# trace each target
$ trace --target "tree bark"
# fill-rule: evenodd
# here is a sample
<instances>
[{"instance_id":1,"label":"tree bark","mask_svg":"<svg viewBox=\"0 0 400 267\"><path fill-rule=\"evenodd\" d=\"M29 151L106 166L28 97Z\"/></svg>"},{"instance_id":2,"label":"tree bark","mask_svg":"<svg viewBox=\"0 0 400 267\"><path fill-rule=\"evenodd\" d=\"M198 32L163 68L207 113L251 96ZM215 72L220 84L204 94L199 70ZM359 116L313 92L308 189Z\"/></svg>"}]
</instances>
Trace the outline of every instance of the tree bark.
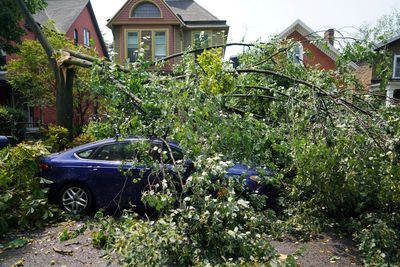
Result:
<instances>
[{"instance_id":1,"label":"tree bark","mask_svg":"<svg viewBox=\"0 0 400 267\"><path fill-rule=\"evenodd\" d=\"M56 59L54 57L54 50L49 42L32 16L24 1L25 0L15 0L22 12L26 20L29 25L44 49L47 55L50 67L54 74L55 79L56 83L56 116L57 124L64 127L68 129L71 134L73 130L72 125L73 114L72 107L72 99L67 89L67 77L63 75L62 71L58 66ZM70 90L72 91L72 87Z\"/></svg>"}]
</instances>

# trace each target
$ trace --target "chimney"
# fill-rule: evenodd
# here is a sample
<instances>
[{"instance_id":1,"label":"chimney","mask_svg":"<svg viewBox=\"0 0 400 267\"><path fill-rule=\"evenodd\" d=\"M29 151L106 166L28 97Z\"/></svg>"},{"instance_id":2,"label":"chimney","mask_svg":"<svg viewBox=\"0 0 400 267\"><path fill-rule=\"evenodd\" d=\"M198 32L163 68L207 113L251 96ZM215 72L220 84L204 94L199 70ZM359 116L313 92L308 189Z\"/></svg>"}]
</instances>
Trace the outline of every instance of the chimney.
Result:
<instances>
[{"instance_id":1,"label":"chimney","mask_svg":"<svg viewBox=\"0 0 400 267\"><path fill-rule=\"evenodd\" d=\"M334 46L334 29L329 29L327 30L326 30L324 34L324 38L330 45Z\"/></svg>"}]
</instances>

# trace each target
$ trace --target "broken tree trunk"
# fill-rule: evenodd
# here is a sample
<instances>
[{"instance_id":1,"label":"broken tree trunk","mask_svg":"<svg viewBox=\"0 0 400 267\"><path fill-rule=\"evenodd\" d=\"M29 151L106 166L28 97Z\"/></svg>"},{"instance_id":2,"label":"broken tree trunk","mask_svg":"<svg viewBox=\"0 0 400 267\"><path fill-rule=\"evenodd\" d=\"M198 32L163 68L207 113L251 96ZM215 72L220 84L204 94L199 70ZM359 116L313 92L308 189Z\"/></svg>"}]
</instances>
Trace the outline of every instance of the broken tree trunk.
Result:
<instances>
[{"instance_id":1,"label":"broken tree trunk","mask_svg":"<svg viewBox=\"0 0 400 267\"><path fill-rule=\"evenodd\" d=\"M56 60L54 57L54 51L51 45L32 16L24 1L25 0L16 0L16 2L20 8L22 13L25 17L26 21L32 29L45 51L47 55L50 67L54 74L55 79L56 83L56 116L57 124L66 128L69 130L71 135L73 131L73 123L72 125L73 118L72 97L69 95L72 94L73 74L70 72L61 70L58 65Z\"/></svg>"}]
</instances>

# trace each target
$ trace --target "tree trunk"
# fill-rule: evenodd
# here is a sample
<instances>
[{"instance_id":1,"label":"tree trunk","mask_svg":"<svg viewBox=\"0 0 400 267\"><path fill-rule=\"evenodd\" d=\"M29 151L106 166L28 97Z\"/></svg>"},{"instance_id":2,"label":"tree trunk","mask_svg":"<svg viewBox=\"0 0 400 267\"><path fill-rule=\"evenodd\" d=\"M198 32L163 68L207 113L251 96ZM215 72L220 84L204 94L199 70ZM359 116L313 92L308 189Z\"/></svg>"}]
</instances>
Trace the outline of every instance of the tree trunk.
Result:
<instances>
[{"instance_id":1,"label":"tree trunk","mask_svg":"<svg viewBox=\"0 0 400 267\"><path fill-rule=\"evenodd\" d=\"M49 65L54 74L56 83L56 116L57 124L64 127L68 129L71 135L73 130L72 125L73 114L72 107L72 88L67 88L69 82L72 86L73 79L67 77L68 71L66 71L64 77L62 70L58 67L56 59L54 57L54 51L51 45L41 30L39 26L35 21L25 3L24 0L15 0L22 12L27 22L30 26L44 49L47 55L49 61Z\"/></svg>"}]
</instances>

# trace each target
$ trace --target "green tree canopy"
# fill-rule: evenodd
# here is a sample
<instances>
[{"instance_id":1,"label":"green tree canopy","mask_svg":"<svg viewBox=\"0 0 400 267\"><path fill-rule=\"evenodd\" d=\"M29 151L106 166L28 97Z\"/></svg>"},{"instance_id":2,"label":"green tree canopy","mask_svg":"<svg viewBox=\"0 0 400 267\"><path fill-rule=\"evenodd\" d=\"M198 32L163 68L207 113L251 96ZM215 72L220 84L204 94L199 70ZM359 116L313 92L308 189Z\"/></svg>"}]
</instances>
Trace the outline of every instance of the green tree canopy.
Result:
<instances>
[{"instance_id":1,"label":"green tree canopy","mask_svg":"<svg viewBox=\"0 0 400 267\"><path fill-rule=\"evenodd\" d=\"M13 88L23 95L30 106L38 106L42 107L51 105L55 105L55 100L56 84L53 73L49 65L47 56L40 42L36 40L24 40L21 44L17 53L17 59L11 60L6 67L9 77L9 81ZM90 70L81 68L77 69L74 94L74 104L75 112L79 117L78 126L82 123L83 118L88 110L88 106L93 102L94 96L89 89L88 83L90 79ZM55 51L68 48L74 50L78 50L85 54L94 56L98 53L92 48L86 48L81 46L77 46L73 44L72 40L68 39L64 34L54 31L52 23L43 27L43 32Z\"/></svg>"},{"instance_id":2,"label":"green tree canopy","mask_svg":"<svg viewBox=\"0 0 400 267\"><path fill-rule=\"evenodd\" d=\"M14 0L1 0L0 3L1 8L0 11L0 49L8 53L12 53L17 51L15 44L21 44L21 39L25 33L23 29L20 25L20 23L23 18L23 16L17 4ZM25 3L29 9L31 13L35 13L39 11L44 9L47 5L46 0L25 0Z\"/></svg>"}]
</instances>

